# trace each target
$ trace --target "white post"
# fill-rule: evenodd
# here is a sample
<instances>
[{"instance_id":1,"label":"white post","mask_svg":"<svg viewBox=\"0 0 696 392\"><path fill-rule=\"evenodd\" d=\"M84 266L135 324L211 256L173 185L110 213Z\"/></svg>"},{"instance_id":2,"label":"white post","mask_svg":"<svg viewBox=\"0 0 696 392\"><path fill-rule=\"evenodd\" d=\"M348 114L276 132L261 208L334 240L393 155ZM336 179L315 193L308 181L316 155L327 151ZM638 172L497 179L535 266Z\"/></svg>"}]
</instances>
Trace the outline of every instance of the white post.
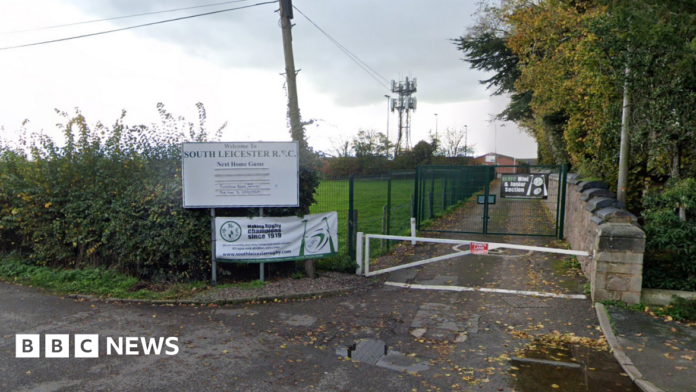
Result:
<instances>
[{"instance_id":1,"label":"white post","mask_svg":"<svg viewBox=\"0 0 696 392\"><path fill-rule=\"evenodd\" d=\"M356 244L356 260L357 266L356 273L357 275L361 275L363 271L363 250L362 252L363 245L363 234L362 232L358 232L356 238L357 239Z\"/></svg>"},{"instance_id":2,"label":"white post","mask_svg":"<svg viewBox=\"0 0 696 392\"><path fill-rule=\"evenodd\" d=\"M366 239L365 244L365 248L364 267L365 275L366 277L369 273L370 253L370 243L369 239Z\"/></svg>"},{"instance_id":3,"label":"white post","mask_svg":"<svg viewBox=\"0 0 696 392\"><path fill-rule=\"evenodd\" d=\"M416 239L415 241L416 235L416 220L415 218L411 218L411 237L415 239L412 239L411 241L411 245L414 246L416 245Z\"/></svg>"}]
</instances>

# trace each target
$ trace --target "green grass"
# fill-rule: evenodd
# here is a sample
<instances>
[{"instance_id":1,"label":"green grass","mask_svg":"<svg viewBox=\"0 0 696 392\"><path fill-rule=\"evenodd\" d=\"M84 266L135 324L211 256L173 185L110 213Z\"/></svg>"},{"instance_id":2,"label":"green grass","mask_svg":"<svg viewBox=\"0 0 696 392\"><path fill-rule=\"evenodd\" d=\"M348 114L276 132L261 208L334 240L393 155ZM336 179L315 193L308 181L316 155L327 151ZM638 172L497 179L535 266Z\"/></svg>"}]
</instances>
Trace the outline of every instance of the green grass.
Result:
<instances>
[{"instance_id":1,"label":"green grass","mask_svg":"<svg viewBox=\"0 0 696 392\"><path fill-rule=\"evenodd\" d=\"M354 209L358 211L358 232L377 234L381 233L383 209L388 204L388 180L376 178L356 178L354 182ZM310 213L320 213L336 211L338 215L339 252L343 254L347 253L347 223L349 207L349 180L322 180L315 195L316 203L310 207ZM393 179L392 184L392 192L390 225L389 232L394 235L405 234L410 228L410 204L414 186L413 179Z\"/></svg>"},{"instance_id":2,"label":"green grass","mask_svg":"<svg viewBox=\"0 0 696 392\"><path fill-rule=\"evenodd\" d=\"M23 260L14 253L0 258L0 280L7 281L44 289L57 294L71 294L76 293L104 297L142 299L172 299L188 296L197 290L206 289L206 283L198 281L185 284L173 284L164 286L162 291L149 289L136 278L115 272L96 268L74 269L56 269L48 267L32 265Z\"/></svg>"}]
</instances>

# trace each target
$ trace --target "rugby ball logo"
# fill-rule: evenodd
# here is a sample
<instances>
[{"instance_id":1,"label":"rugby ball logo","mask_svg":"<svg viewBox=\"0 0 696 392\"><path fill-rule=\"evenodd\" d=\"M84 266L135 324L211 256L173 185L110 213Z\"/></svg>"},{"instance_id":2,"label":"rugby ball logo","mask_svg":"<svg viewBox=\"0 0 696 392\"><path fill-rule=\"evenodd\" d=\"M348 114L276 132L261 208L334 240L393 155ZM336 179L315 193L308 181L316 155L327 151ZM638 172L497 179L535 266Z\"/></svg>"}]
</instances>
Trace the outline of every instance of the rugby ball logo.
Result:
<instances>
[{"instance_id":1,"label":"rugby ball logo","mask_svg":"<svg viewBox=\"0 0 696 392\"><path fill-rule=\"evenodd\" d=\"M305 246L305 250L310 253L319 253L326 245L329 241L330 237L330 233L324 228L318 228L312 233L306 237Z\"/></svg>"}]
</instances>

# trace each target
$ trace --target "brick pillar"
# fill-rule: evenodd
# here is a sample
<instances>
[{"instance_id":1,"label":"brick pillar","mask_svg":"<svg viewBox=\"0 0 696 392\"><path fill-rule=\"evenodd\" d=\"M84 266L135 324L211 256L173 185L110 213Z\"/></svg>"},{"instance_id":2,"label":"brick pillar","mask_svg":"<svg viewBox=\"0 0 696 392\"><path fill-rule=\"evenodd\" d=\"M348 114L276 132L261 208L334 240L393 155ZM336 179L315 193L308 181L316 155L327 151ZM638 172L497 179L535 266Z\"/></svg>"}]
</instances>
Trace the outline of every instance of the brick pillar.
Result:
<instances>
[{"instance_id":1,"label":"brick pillar","mask_svg":"<svg viewBox=\"0 0 696 392\"><path fill-rule=\"evenodd\" d=\"M594 248L595 253L592 261L593 265L591 277L592 301L613 300L620 300L630 304L635 304L641 301L643 257L645 246L645 234L641 229L630 223L604 223L599 226Z\"/></svg>"}]
</instances>

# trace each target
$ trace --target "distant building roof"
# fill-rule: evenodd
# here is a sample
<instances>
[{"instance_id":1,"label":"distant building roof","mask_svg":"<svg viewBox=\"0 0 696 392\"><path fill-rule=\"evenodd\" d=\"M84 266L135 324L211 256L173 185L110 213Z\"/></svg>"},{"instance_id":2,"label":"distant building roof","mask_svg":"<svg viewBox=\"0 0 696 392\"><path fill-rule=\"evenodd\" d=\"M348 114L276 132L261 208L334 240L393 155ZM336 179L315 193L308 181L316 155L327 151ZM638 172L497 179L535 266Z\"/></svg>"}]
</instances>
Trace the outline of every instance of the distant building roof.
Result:
<instances>
[{"instance_id":1,"label":"distant building roof","mask_svg":"<svg viewBox=\"0 0 696 392\"><path fill-rule=\"evenodd\" d=\"M518 159L514 157L501 154L497 154L492 152L490 153L484 154L477 157L474 159L483 158L487 156L493 156L497 155L497 157L504 157L512 159Z\"/></svg>"}]
</instances>

